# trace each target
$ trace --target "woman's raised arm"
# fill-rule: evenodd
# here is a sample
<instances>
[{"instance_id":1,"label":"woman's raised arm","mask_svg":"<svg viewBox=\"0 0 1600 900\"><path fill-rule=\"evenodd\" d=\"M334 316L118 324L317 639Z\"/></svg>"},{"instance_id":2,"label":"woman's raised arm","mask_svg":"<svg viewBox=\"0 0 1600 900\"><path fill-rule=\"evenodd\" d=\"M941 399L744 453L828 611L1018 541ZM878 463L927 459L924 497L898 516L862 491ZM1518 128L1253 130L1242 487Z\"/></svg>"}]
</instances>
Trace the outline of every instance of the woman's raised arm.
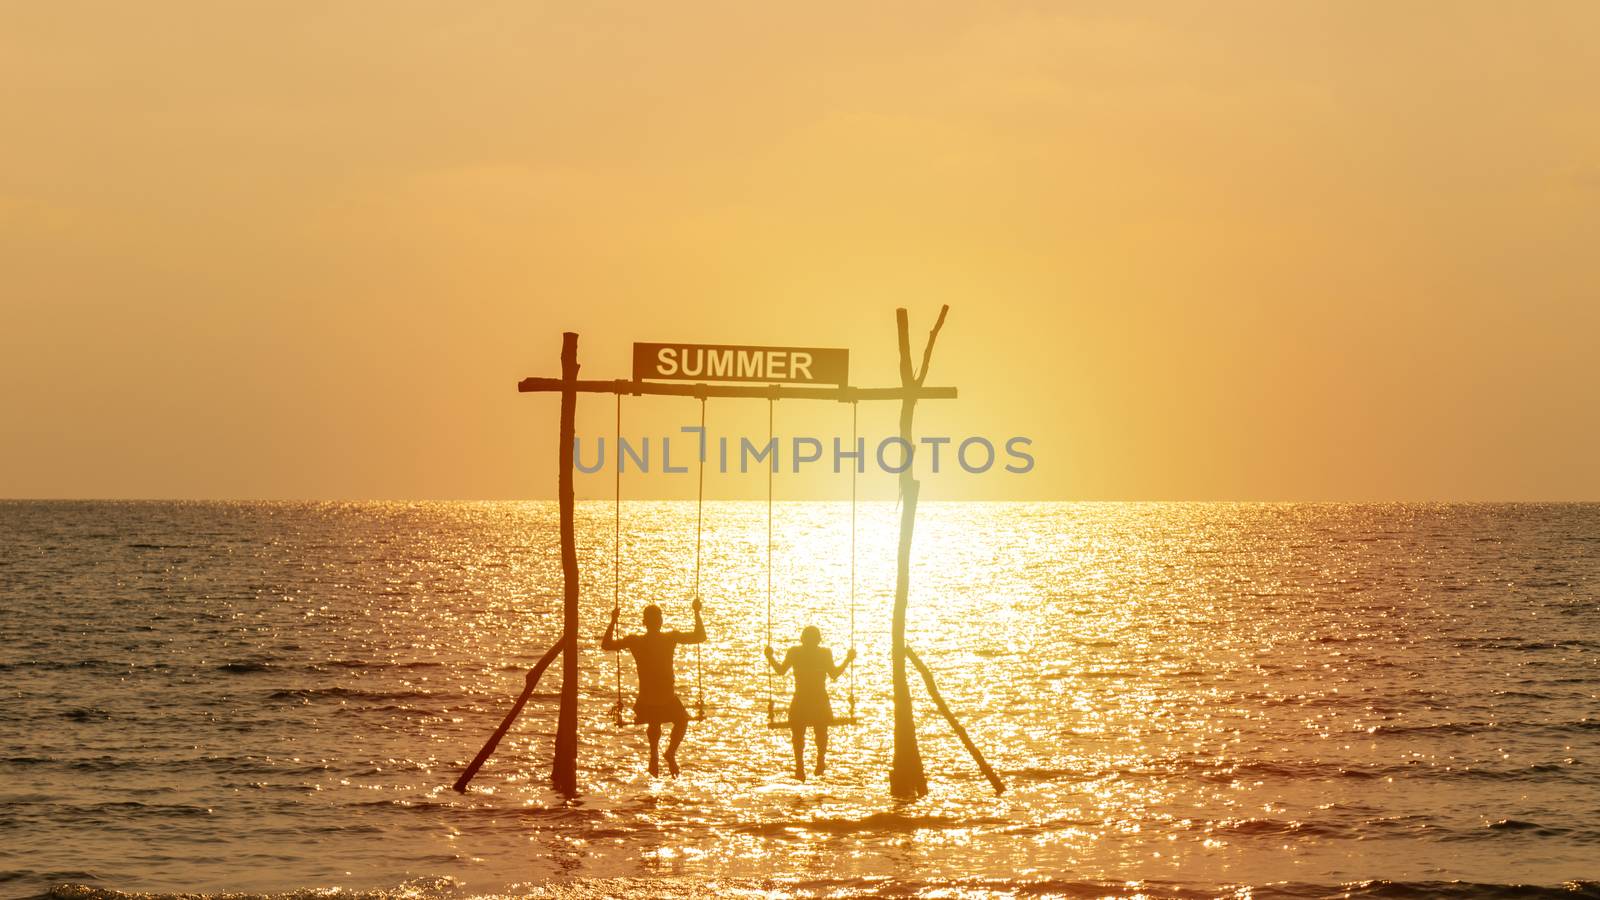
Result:
<instances>
[{"instance_id":1,"label":"woman's raised arm","mask_svg":"<svg viewBox=\"0 0 1600 900\"><path fill-rule=\"evenodd\" d=\"M847 653L843 661L836 666L831 665L832 658L830 650L830 662L829 675L831 679L836 680L840 677L855 657L855 649L852 647Z\"/></svg>"}]
</instances>

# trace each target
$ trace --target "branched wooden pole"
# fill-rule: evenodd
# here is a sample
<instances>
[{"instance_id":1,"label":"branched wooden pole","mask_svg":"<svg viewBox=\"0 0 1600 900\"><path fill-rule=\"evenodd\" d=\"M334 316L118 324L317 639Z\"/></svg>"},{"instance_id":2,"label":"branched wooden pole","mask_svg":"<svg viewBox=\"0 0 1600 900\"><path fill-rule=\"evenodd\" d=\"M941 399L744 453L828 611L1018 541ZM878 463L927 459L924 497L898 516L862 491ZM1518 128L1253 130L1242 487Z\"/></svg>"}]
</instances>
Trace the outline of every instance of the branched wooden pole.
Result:
<instances>
[{"instance_id":1,"label":"branched wooden pole","mask_svg":"<svg viewBox=\"0 0 1600 900\"><path fill-rule=\"evenodd\" d=\"M911 538L920 484L915 479L901 485L902 501L899 550L897 556L897 580L892 629L892 649L894 714L893 755L890 776L890 788L892 796L909 799L925 795L928 789L915 729L915 725L906 673L905 619L908 603L909 562Z\"/></svg>"},{"instance_id":2,"label":"branched wooden pole","mask_svg":"<svg viewBox=\"0 0 1600 900\"><path fill-rule=\"evenodd\" d=\"M493 753L499 743L531 697L543 673L564 647L564 641L558 641L527 674L523 690L499 726L453 786L456 791L465 793L471 781Z\"/></svg>"},{"instance_id":3,"label":"branched wooden pole","mask_svg":"<svg viewBox=\"0 0 1600 900\"><path fill-rule=\"evenodd\" d=\"M564 631L560 645L563 649L563 682L551 780L552 786L558 791L571 795L577 791L576 763L578 752L578 683L579 573L575 547L573 466L576 393L575 387L579 368L577 360L577 333L567 332L563 334L561 361L564 386L560 406L558 494L560 523L561 558L564 584Z\"/></svg>"},{"instance_id":4,"label":"branched wooden pole","mask_svg":"<svg viewBox=\"0 0 1600 900\"><path fill-rule=\"evenodd\" d=\"M902 400L898 430L906 454L905 467L898 476L902 506L896 575L896 588L893 612L891 654L895 723L890 785L892 796L904 798L920 797L928 793L925 772L916 739L915 724L905 667L908 650L905 644L905 623L909 594L909 567L915 512L920 486L914 477L912 427L916 398L909 390L921 386L927 374L935 342L948 312L948 305L943 307L925 345L920 371L913 371L910 347L908 315L905 308L896 309L899 366L902 388L909 392Z\"/></svg>"},{"instance_id":5,"label":"branched wooden pole","mask_svg":"<svg viewBox=\"0 0 1600 900\"><path fill-rule=\"evenodd\" d=\"M905 647L905 654L921 674L931 698L938 709L972 757L997 794L1003 794L1005 788L1002 781L987 762L966 731L947 706L936 686L931 672L910 647Z\"/></svg>"}]
</instances>

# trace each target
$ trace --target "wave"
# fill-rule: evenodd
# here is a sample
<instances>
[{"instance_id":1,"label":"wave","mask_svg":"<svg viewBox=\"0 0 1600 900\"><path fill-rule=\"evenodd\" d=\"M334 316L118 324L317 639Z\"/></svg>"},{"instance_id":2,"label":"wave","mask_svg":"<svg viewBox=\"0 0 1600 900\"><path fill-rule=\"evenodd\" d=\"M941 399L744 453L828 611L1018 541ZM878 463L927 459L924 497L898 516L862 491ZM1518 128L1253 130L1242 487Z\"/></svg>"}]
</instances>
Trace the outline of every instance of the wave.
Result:
<instances>
[{"instance_id":1,"label":"wave","mask_svg":"<svg viewBox=\"0 0 1600 900\"><path fill-rule=\"evenodd\" d=\"M229 674L256 674L270 672L296 673L300 672L325 673L333 669L359 669L376 671L442 668L445 664L437 661L375 662L355 659L300 662L279 656L226 661L212 666L207 670ZM122 661L93 658L62 660L45 658L0 663L0 671L35 669L46 671L81 670L115 670L119 672L154 670L189 669L189 665L143 659ZM526 665L504 667L508 671L526 671Z\"/></svg>"},{"instance_id":2,"label":"wave","mask_svg":"<svg viewBox=\"0 0 1600 900\"><path fill-rule=\"evenodd\" d=\"M1005 772L1007 779L1029 783L1077 783L1113 779L1189 779L1220 784L1248 781L1278 779L1290 781L1393 778L1477 781L1567 781L1577 783L1600 782L1600 773L1577 764L1549 762L1502 768L1471 764L1443 765L1420 761L1384 764L1369 764L1292 760L1270 761L1203 759L1152 760L1142 765L1107 768L1073 768L1031 767Z\"/></svg>"},{"instance_id":3,"label":"wave","mask_svg":"<svg viewBox=\"0 0 1600 900\"><path fill-rule=\"evenodd\" d=\"M213 809L189 804L158 804L127 800L98 803L56 803L50 812L53 817L77 823L90 824L121 822L131 817L158 818L175 818L206 817L214 814Z\"/></svg>"},{"instance_id":4,"label":"wave","mask_svg":"<svg viewBox=\"0 0 1600 900\"><path fill-rule=\"evenodd\" d=\"M820 818L804 821L784 820L747 824L734 830L742 833L764 836L780 836L793 835L797 832L840 834L852 834L866 832L907 834L925 830L942 830L1006 824L1005 820L991 817L962 817L935 815L909 815L885 812L872 814L861 818Z\"/></svg>"},{"instance_id":5,"label":"wave","mask_svg":"<svg viewBox=\"0 0 1600 900\"><path fill-rule=\"evenodd\" d=\"M370 701L383 701L417 699L442 700L467 700L466 695L454 692L433 692L422 690L380 691L335 686L331 687L283 689L272 691L266 699L277 700L351 699ZM553 697L560 694L548 694ZM536 692L535 697L542 696Z\"/></svg>"},{"instance_id":6,"label":"wave","mask_svg":"<svg viewBox=\"0 0 1600 900\"><path fill-rule=\"evenodd\" d=\"M126 892L79 883L59 884L41 896L39 900L326 900L332 895L344 900L511 900L517 898L641 897L652 898L802 896L856 897L989 896L1087 898L1157 898L1161 900L1196 900L1220 897L1243 897L1306 900L1313 898L1372 898L1376 900L1411 900L1418 897L1483 900L1600 900L1600 881L1577 881L1549 885L1452 881L1397 881L1377 880L1332 884L1285 882L1259 885L1237 884L1184 884L1161 881L1100 881L1053 878L896 878L887 876L833 877L701 878L658 876L652 877L580 878L535 885L517 885L510 891L468 894L449 878L406 882L391 888L356 890L305 887L274 893L171 894Z\"/></svg>"},{"instance_id":7,"label":"wave","mask_svg":"<svg viewBox=\"0 0 1600 900\"><path fill-rule=\"evenodd\" d=\"M1557 829L1551 829L1528 821L1509 819L1503 819L1488 825L1489 829L1504 831L1525 831L1539 833L1567 833L1568 829L1561 828Z\"/></svg>"},{"instance_id":8,"label":"wave","mask_svg":"<svg viewBox=\"0 0 1600 900\"><path fill-rule=\"evenodd\" d=\"M1241 836L1253 836L1277 838L1282 837L1346 837L1361 830L1358 826L1343 825L1329 822L1307 822L1266 818L1254 818L1213 824L1195 825L1197 829L1212 833L1222 833Z\"/></svg>"},{"instance_id":9,"label":"wave","mask_svg":"<svg viewBox=\"0 0 1600 900\"><path fill-rule=\"evenodd\" d=\"M443 667L443 663L435 661L387 662L378 662L359 659L334 659L320 661L309 664L307 668L313 671L324 671L329 668L366 669L414 669Z\"/></svg>"},{"instance_id":10,"label":"wave","mask_svg":"<svg viewBox=\"0 0 1600 900\"><path fill-rule=\"evenodd\" d=\"M1534 652L1571 649L1583 651L1600 649L1600 642L1582 639L1540 640L1530 640L1513 636L1458 638L1451 641L1455 645L1465 649L1506 650L1524 652Z\"/></svg>"},{"instance_id":11,"label":"wave","mask_svg":"<svg viewBox=\"0 0 1600 900\"><path fill-rule=\"evenodd\" d=\"M1585 718L1566 722L1484 721L1439 723L1414 725L1379 725L1372 728L1369 733L1377 735L1469 735L1492 731L1523 732L1541 732L1551 734L1579 734L1600 729L1600 719Z\"/></svg>"},{"instance_id":12,"label":"wave","mask_svg":"<svg viewBox=\"0 0 1600 900\"><path fill-rule=\"evenodd\" d=\"M269 662L257 661L239 661L220 664L215 667L216 671L232 674L252 674L273 671L276 667Z\"/></svg>"}]
</instances>

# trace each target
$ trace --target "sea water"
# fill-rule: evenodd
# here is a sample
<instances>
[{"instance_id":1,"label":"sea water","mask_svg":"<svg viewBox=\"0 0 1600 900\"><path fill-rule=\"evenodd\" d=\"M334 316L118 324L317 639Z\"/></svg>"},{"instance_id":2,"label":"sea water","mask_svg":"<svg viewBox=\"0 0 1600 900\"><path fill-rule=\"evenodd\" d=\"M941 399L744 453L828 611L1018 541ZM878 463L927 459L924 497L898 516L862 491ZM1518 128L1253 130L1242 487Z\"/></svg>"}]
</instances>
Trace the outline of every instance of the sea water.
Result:
<instances>
[{"instance_id":1,"label":"sea water","mask_svg":"<svg viewBox=\"0 0 1600 900\"><path fill-rule=\"evenodd\" d=\"M918 510L907 633L946 700L1008 787L997 797L911 673L919 740L932 791L914 802L888 796L892 716L889 645L898 514L892 503L860 506L853 561L848 504L777 503L769 599L765 504L708 503L699 571L709 642L679 651L679 694L707 716L690 727L678 780L645 774L643 729L613 723L612 704L632 699L632 664L598 648L614 600L632 630L646 602L663 606L669 627L690 628L696 518L692 504L623 503L619 556L610 503L579 503L577 522L582 587L580 795L566 798L547 786L561 670L555 666L466 796L449 787L510 706L528 669L560 634L562 585L555 505L547 503L217 503L4 502L0 513L0 896L201 893L406 896L829 895L1528 895L1516 884L1600 896L1600 505L924 504ZM763 646L787 647L811 623L840 658L853 644L858 663L833 689L838 714L854 703L858 725L834 728L828 773L796 782L787 732L766 727L769 701L782 710L785 685L764 669Z\"/></svg>"}]
</instances>

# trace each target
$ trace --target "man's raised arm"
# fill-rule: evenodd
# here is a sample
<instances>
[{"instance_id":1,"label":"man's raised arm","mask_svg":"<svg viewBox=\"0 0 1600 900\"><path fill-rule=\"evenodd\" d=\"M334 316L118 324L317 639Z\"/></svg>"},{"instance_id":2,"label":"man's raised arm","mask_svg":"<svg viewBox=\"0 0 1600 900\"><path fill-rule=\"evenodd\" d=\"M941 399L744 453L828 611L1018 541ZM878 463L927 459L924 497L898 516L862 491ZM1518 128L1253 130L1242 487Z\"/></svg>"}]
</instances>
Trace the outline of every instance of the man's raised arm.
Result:
<instances>
[{"instance_id":1,"label":"man's raised arm","mask_svg":"<svg viewBox=\"0 0 1600 900\"><path fill-rule=\"evenodd\" d=\"M857 655L853 646L846 655L843 661L836 666L830 666L828 674L832 680L837 680L843 673Z\"/></svg>"},{"instance_id":2,"label":"man's raised arm","mask_svg":"<svg viewBox=\"0 0 1600 900\"><path fill-rule=\"evenodd\" d=\"M607 628L601 640L601 648L606 651L612 651L622 649L623 642L615 639L614 634L618 619L619 610L614 608Z\"/></svg>"},{"instance_id":3,"label":"man's raised arm","mask_svg":"<svg viewBox=\"0 0 1600 900\"><path fill-rule=\"evenodd\" d=\"M701 615L702 603L697 597L692 604L694 615L695 629L690 635L680 635L679 642L686 644L697 644L706 641L706 633Z\"/></svg>"}]
</instances>

